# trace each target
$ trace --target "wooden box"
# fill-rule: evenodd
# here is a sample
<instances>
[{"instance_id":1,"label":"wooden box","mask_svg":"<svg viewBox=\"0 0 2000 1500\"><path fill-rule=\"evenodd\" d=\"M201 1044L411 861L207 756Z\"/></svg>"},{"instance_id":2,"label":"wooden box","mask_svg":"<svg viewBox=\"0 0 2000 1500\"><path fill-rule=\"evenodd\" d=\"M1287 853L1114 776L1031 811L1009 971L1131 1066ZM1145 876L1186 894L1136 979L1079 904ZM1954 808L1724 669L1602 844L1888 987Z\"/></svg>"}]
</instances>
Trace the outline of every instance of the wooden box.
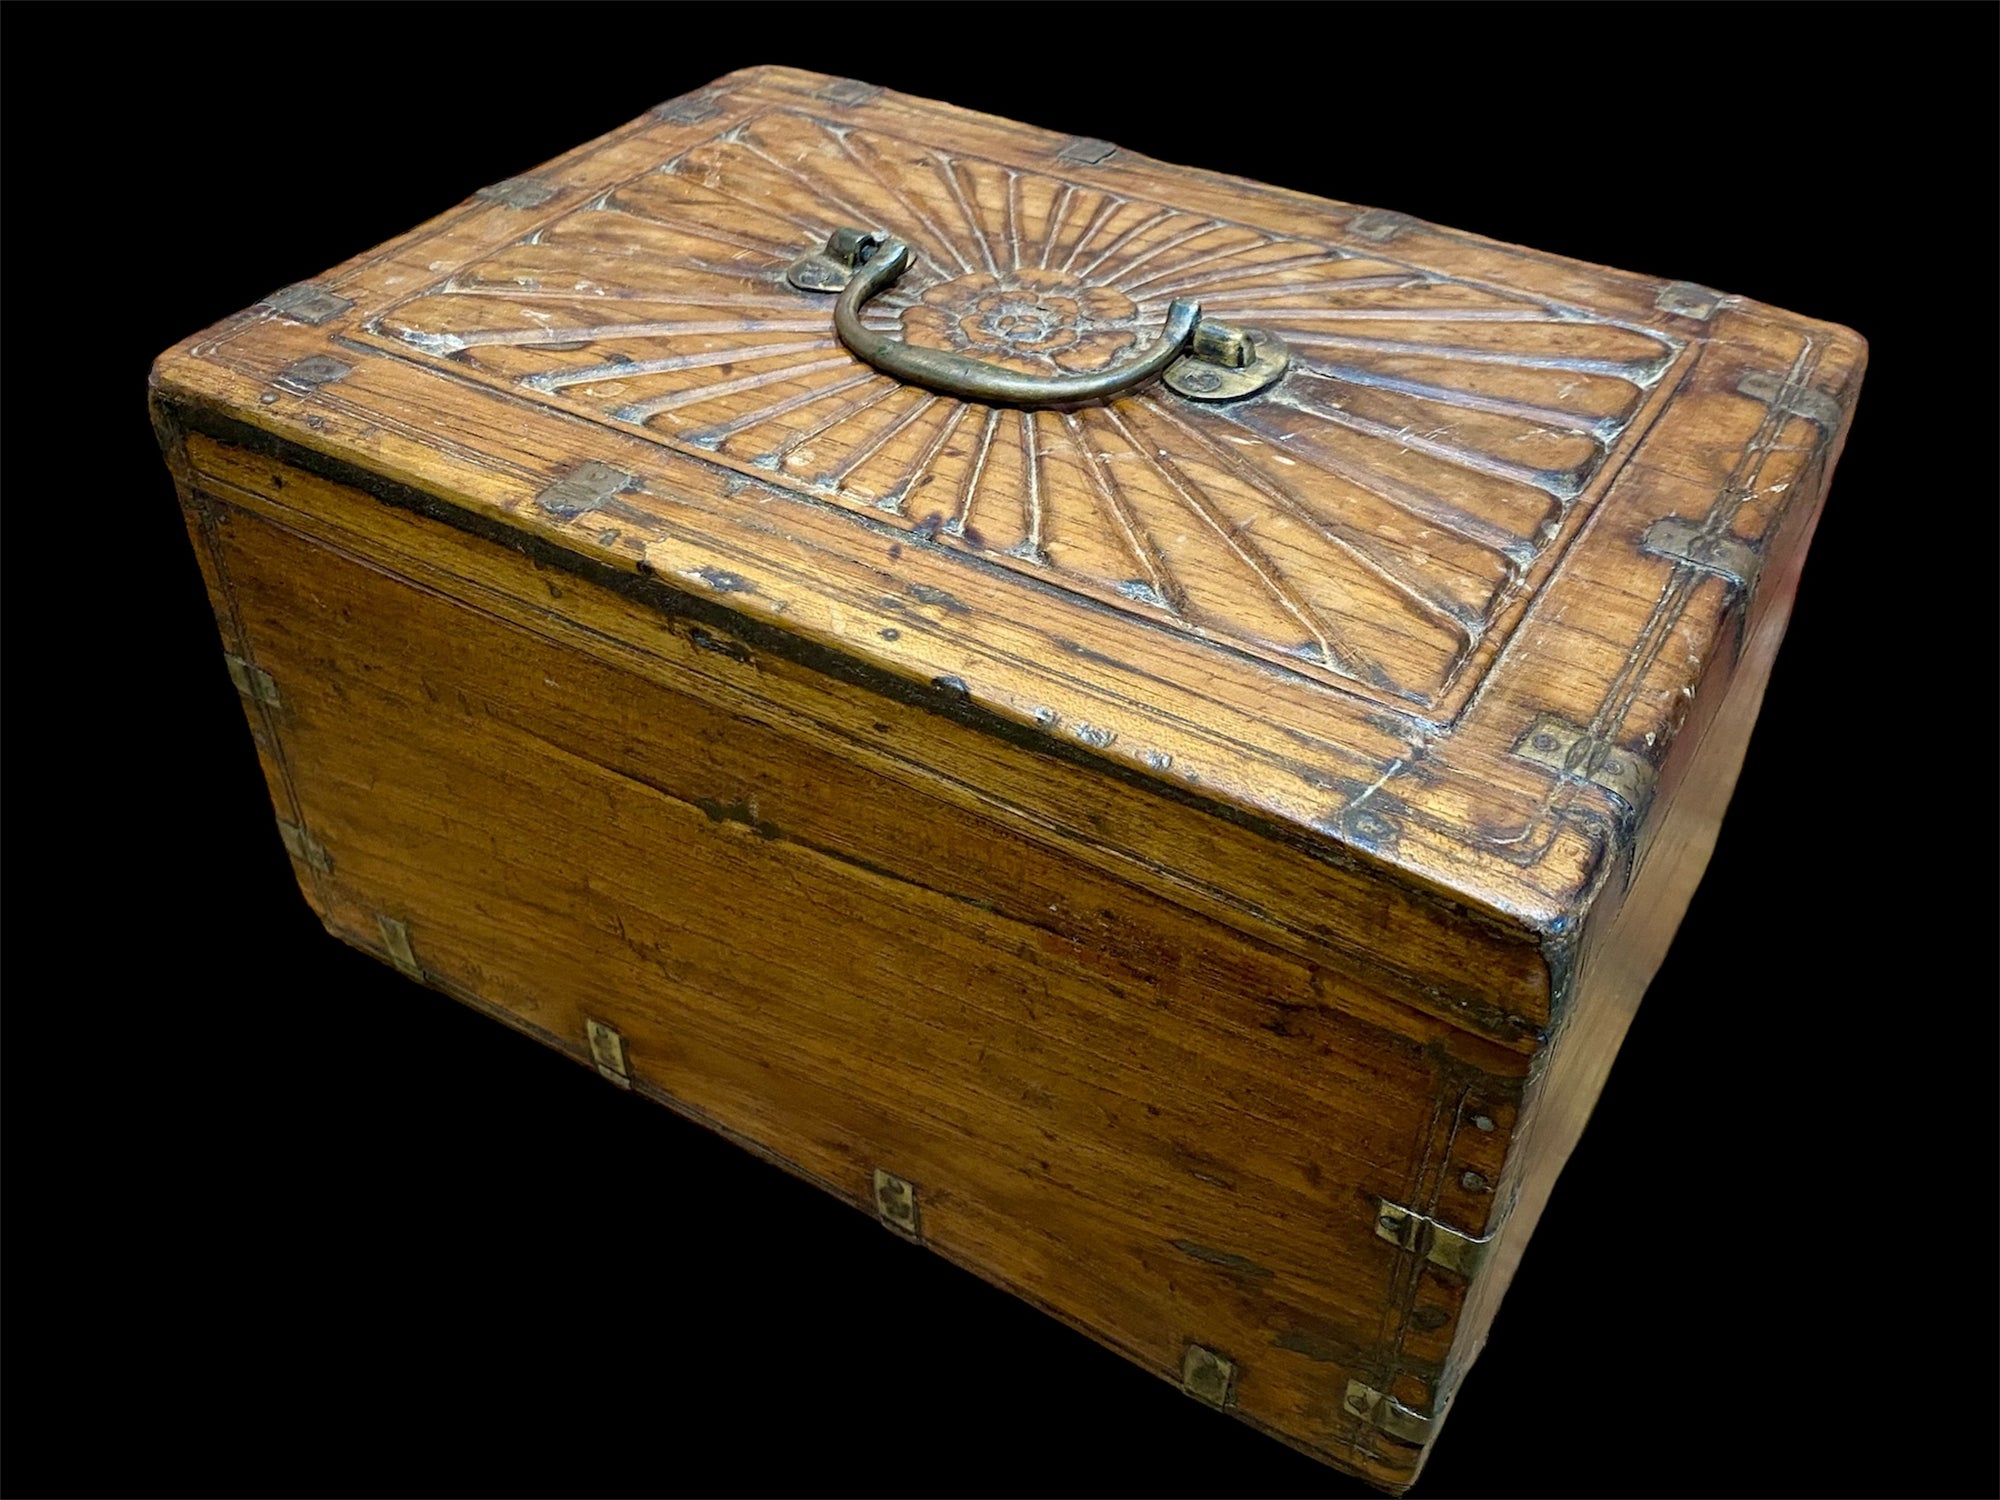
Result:
<instances>
[{"instance_id":1,"label":"wooden box","mask_svg":"<svg viewBox=\"0 0 2000 1500\"><path fill-rule=\"evenodd\" d=\"M759 1152L1265 1432L1394 1491L1415 1479L1704 865L1748 737L1865 363L1858 336L1700 287L1616 273L806 73L763 68L732 75L175 347L154 368L153 409L302 892L332 933Z\"/></svg>"}]
</instances>

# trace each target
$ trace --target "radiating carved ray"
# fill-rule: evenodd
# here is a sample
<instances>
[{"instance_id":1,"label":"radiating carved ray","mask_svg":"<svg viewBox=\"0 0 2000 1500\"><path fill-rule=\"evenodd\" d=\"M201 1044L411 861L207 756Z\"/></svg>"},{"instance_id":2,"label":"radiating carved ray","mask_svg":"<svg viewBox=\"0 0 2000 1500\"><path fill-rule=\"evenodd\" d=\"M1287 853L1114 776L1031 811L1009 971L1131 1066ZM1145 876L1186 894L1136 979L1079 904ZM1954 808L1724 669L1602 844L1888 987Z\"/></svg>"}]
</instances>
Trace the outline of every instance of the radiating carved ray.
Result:
<instances>
[{"instance_id":1,"label":"radiating carved ray","mask_svg":"<svg viewBox=\"0 0 2000 1500\"><path fill-rule=\"evenodd\" d=\"M1254 304L1275 294L1295 294L1301 291L1324 294L1335 308L1341 295L1359 291L1400 290L1423 284L1420 277L1381 277L1341 282L1330 282L1308 287L1282 282L1236 287L1196 290L1193 294L1204 307L1250 302ZM1135 299L1142 306L1168 301L1170 296L1164 292ZM1175 296L1188 294L1180 291Z\"/></svg>"},{"instance_id":2,"label":"radiating carved ray","mask_svg":"<svg viewBox=\"0 0 2000 1500\"><path fill-rule=\"evenodd\" d=\"M1010 169L1007 173L1006 198L1006 228L1011 268L1018 271L1021 267L1021 241L1018 198L1020 174Z\"/></svg>"},{"instance_id":3,"label":"radiating carved ray","mask_svg":"<svg viewBox=\"0 0 2000 1500\"><path fill-rule=\"evenodd\" d=\"M1331 264L1324 253L1316 250L1285 259L1232 268L1225 266L1152 287L1146 294L1147 300L1162 300L1191 293L1206 297L1211 291L1225 289L1230 283L1255 278L1265 284L1314 291L1342 286L1376 284L1387 285L1420 283L1427 279L1418 271L1397 271L1376 276L1331 278L1326 282L1303 283L1294 278L1265 283L1265 279L1283 272Z\"/></svg>"},{"instance_id":4,"label":"radiating carved ray","mask_svg":"<svg viewBox=\"0 0 2000 1500\"><path fill-rule=\"evenodd\" d=\"M1379 557L1384 543L1343 525L1306 504L1290 489L1250 463L1239 453L1175 415L1162 404L1150 398L1141 398L1145 407L1179 433L1200 445L1246 484L1352 558L1408 600L1427 617L1444 622L1459 633L1469 648L1483 629L1483 618L1468 613L1458 601L1442 596Z\"/></svg>"},{"instance_id":5,"label":"radiating carved ray","mask_svg":"<svg viewBox=\"0 0 2000 1500\"><path fill-rule=\"evenodd\" d=\"M837 396L873 380L886 379L870 369L864 369L847 380L801 392L721 424L682 435L684 440L707 447L715 447L734 434L748 430L824 400ZM842 420L854 413L851 406L842 410ZM891 381L889 393L902 388Z\"/></svg>"},{"instance_id":6,"label":"radiating carved ray","mask_svg":"<svg viewBox=\"0 0 2000 1500\"><path fill-rule=\"evenodd\" d=\"M1394 269L1365 276L1335 274L1341 267L1325 266L1284 279L1280 285L1264 292L1270 306L1360 315L1374 309L1429 311L1447 317L1476 312L1505 315L1504 320L1565 321L1563 312L1541 303L1448 281L1428 279ZM1219 287L1214 290L1231 296L1256 289L1255 283L1237 287Z\"/></svg>"},{"instance_id":7,"label":"radiating carved ray","mask_svg":"<svg viewBox=\"0 0 2000 1500\"><path fill-rule=\"evenodd\" d=\"M1530 561L1535 550L1531 538L1456 505L1441 496L1405 483L1367 467L1364 463L1333 452L1321 452L1313 460L1320 467L1421 522L1492 551L1521 566ZM1255 423L1265 414L1248 407L1224 413L1229 422L1267 442L1273 437ZM1318 410L1301 408L1294 404L1273 402L1272 407L1315 417Z\"/></svg>"},{"instance_id":8,"label":"radiating carved ray","mask_svg":"<svg viewBox=\"0 0 2000 1500\"><path fill-rule=\"evenodd\" d=\"M1562 308L1527 298L1435 279L1409 284L1384 284L1344 286L1336 281L1323 281L1299 289L1304 295L1291 299L1279 294L1269 299L1272 307L1296 306L1337 317L1368 318L1381 311L1392 316L1429 313L1439 320L1558 323L1575 321Z\"/></svg>"},{"instance_id":9,"label":"radiating carved ray","mask_svg":"<svg viewBox=\"0 0 2000 1500\"><path fill-rule=\"evenodd\" d=\"M736 146L810 188L810 200L835 210L855 228L878 228L876 213L833 190L828 180L809 180L795 169L778 160L739 130L718 144L725 146ZM893 189L856 157L843 136L832 132L819 132L860 165L890 197L903 201ZM815 249L834 225L831 219L822 224L814 224L801 218L786 216L804 230ZM912 242L911 247L914 256L929 263L942 277L957 274L920 244ZM756 199L730 191L731 198L755 208L769 210ZM728 191L718 187L711 191ZM708 186L704 178L700 186Z\"/></svg>"},{"instance_id":10,"label":"radiating carved ray","mask_svg":"<svg viewBox=\"0 0 2000 1500\"><path fill-rule=\"evenodd\" d=\"M783 219L767 225L756 221L744 203L711 201L717 194L694 197L678 177L664 174L645 181L646 193L631 184L574 217L549 224L521 245L564 249L582 254L627 253L632 245L642 245L655 254L670 247L680 236L692 234L716 241L733 243L779 260L791 259L800 244L823 240L824 234L809 226L799 230Z\"/></svg>"},{"instance_id":11,"label":"radiating carved ray","mask_svg":"<svg viewBox=\"0 0 2000 1500\"><path fill-rule=\"evenodd\" d=\"M1235 265L1225 263L1208 267L1198 273L1170 272L1166 277L1149 279L1145 298L1162 300L1253 277L1260 278L1279 277L1273 285L1287 285L1299 290L1315 290L1319 284L1284 277L1280 273L1339 264L1316 246L1307 251L1277 260L1264 260ZM1407 278L1419 274L1400 270L1397 275ZM1262 249L1266 246L1252 246L1245 249Z\"/></svg>"},{"instance_id":12,"label":"radiating carved ray","mask_svg":"<svg viewBox=\"0 0 2000 1500\"><path fill-rule=\"evenodd\" d=\"M1236 243L1206 255L1158 270L1135 281L1119 281L1120 288L1130 295L1135 294L1137 290L1163 278L1184 274L1223 261L1236 258L1255 250L1277 243L1268 236L1260 234L1244 226L1224 225L1220 227L1250 234L1254 237L1247 243Z\"/></svg>"},{"instance_id":13,"label":"radiating carved ray","mask_svg":"<svg viewBox=\"0 0 2000 1500\"><path fill-rule=\"evenodd\" d=\"M834 369L853 369L853 357L844 351L836 357L768 372L760 372L717 384L697 387L662 397L623 406L614 413L620 420L642 422L654 415L686 406L704 403L782 380L798 378Z\"/></svg>"},{"instance_id":14,"label":"radiating carved ray","mask_svg":"<svg viewBox=\"0 0 2000 1500\"><path fill-rule=\"evenodd\" d=\"M739 364L744 360L757 360L771 354L806 354L824 348L838 348L838 339L826 336L793 343L704 350L698 354L671 354L657 360L633 360L627 364L599 364L587 370L565 370L521 382L537 390L559 390L564 386L588 386L592 380L618 380L651 374L665 374L671 370L701 370L715 364Z\"/></svg>"},{"instance_id":15,"label":"radiating carved ray","mask_svg":"<svg viewBox=\"0 0 2000 1500\"><path fill-rule=\"evenodd\" d=\"M1060 232L1065 222L1069 207L1077 191L1073 184L1065 184L1055 209L1051 212L1047 237L1042 249L1038 264L1040 268L1046 269L1051 255L1060 238Z\"/></svg>"},{"instance_id":16,"label":"radiating carved ray","mask_svg":"<svg viewBox=\"0 0 2000 1500\"><path fill-rule=\"evenodd\" d=\"M837 340L829 335L813 340L766 346L737 347L569 370L536 377L522 383L539 390L554 391L567 386L614 378L629 378L740 362L752 358L802 353L838 347Z\"/></svg>"},{"instance_id":17,"label":"radiating carved ray","mask_svg":"<svg viewBox=\"0 0 2000 1500\"><path fill-rule=\"evenodd\" d=\"M1162 254L1225 227L1216 221L1197 223L1195 228L1152 247L1115 270L1106 273L1103 279L1108 284L1127 291L1130 284L1123 280L1133 271Z\"/></svg>"},{"instance_id":18,"label":"radiating carved ray","mask_svg":"<svg viewBox=\"0 0 2000 1500\"><path fill-rule=\"evenodd\" d=\"M1211 511L1166 455L1140 444L1114 406L1098 408L1106 420L1114 426L1133 451L1145 455L1189 511L1214 532L1252 574L1269 595L1308 632L1325 664L1352 664L1363 659L1342 641L1337 647L1330 632L1284 580L1282 575L1256 545L1241 537Z\"/></svg>"},{"instance_id":19,"label":"radiating carved ray","mask_svg":"<svg viewBox=\"0 0 2000 1500\"><path fill-rule=\"evenodd\" d=\"M963 273L972 273L975 267L950 237L902 191L886 180L873 166L857 153L845 135L837 134L833 137L844 153L852 160L886 193L910 213L914 221L923 226L958 263ZM930 256L942 276L949 277L954 273L934 256Z\"/></svg>"},{"instance_id":20,"label":"radiating carved ray","mask_svg":"<svg viewBox=\"0 0 2000 1500\"><path fill-rule=\"evenodd\" d=\"M938 432L911 464L895 489L877 502L878 506L900 512L911 486L923 476L972 408L968 403L954 403L952 411Z\"/></svg>"},{"instance_id":21,"label":"radiating carved ray","mask_svg":"<svg viewBox=\"0 0 2000 1500\"><path fill-rule=\"evenodd\" d=\"M821 225L786 211L776 203L748 198L717 182L712 183L705 179L694 179L681 170L680 162L676 161L661 165L657 175L670 179L685 191L707 193L750 208L795 227L808 236L823 236L828 232ZM838 202L822 194L821 201Z\"/></svg>"},{"instance_id":22,"label":"radiating carved ray","mask_svg":"<svg viewBox=\"0 0 2000 1500\"><path fill-rule=\"evenodd\" d=\"M1172 208L1164 208L1155 214L1113 240L1101 253L1088 264L1077 269L1076 274L1080 279L1089 277L1111 256L1123 248L1139 235L1163 222L1178 216L1180 211Z\"/></svg>"},{"instance_id":23,"label":"radiating carved ray","mask_svg":"<svg viewBox=\"0 0 2000 1500\"><path fill-rule=\"evenodd\" d=\"M1579 424L1564 417L1551 424L1488 411L1470 403L1409 394L1388 385L1339 382L1302 363L1295 363L1289 391L1299 401L1324 408L1358 430L1364 423L1393 436L1398 446L1407 451L1433 442L1450 448L1464 465L1487 460L1538 476L1535 482L1556 495L1572 493L1603 458L1604 446L1595 424Z\"/></svg>"},{"instance_id":24,"label":"radiating carved ray","mask_svg":"<svg viewBox=\"0 0 2000 1500\"><path fill-rule=\"evenodd\" d=\"M842 406L816 425L795 433L776 448L759 458L775 467L791 454L835 428L861 415L908 388L892 380L863 402Z\"/></svg>"},{"instance_id":25,"label":"radiating carved ray","mask_svg":"<svg viewBox=\"0 0 2000 1500\"><path fill-rule=\"evenodd\" d=\"M1577 486L1563 476L1520 464L1514 464L1405 429L1395 428L1330 405L1309 402L1286 395L1279 403L1308 417L1333 424L1489 476L1538 489L1563 500L1574 494Z\"/></svg>"},{"instance_id":26,"label":"radiating carved ray","mask_svg":"<svg viewBox=\"0 0 2000 1500\"><path fill-rule=\"evenodd\" d=\"M1132 511L1118 489L1115 476L1093 454L1077 417L1072 411L1061 414L1078 452L1080 465L1090 481L1103 513L1114 521L1143 574L1156 602L1175 616L1186 617L1188 600L1157 542Z\"/></svg>"},{"instance_id":27,"label":"radiating carved ray","mask_svg":"<svg viewBox=\"0 0 2000 1500\"><path fill-rule=\"evenodd\" d=\"M1036 440L1036 413L1024 409L1020 414L1027 484L1025 497L1026 539L1013 553L1028 560L1046 563L1043 545L1044 511L1040 457Z\"/></svg>"},{"instance_id":28,"label":"radiating carved ray","mask_svg":"<svg viewBox=\"0 0 2000 1500\"><path fill-rule=\"evenodd\" d=\"M1083 233L1072 247L1061 269L1066 271L1070 269L1078 255L1108 220L1114 214L1128 202L1114 194L1106 194L1104 204Z\"/></svg>"},{"instance_id":29,"label":"radiating carved ray","mask_svg":"<svg viewBox=\"0 0 2000 1500\"><path fill-rule=\"evenodd\" d=\"M1317 321L1359 321L1464 323L1514 323L1537 324L1567 321L1551 317L1546 309L1533 305L1514 307L1379 307L1334 304L1313 307L1259 306L1256 312L1266 320L1281 318ZM1286 287L1279 290L1291 291L1297 288Z\"/></svg>"},{"instance_id":30,"label":"radiating carved ray","mask_svg":"<svg viewBox=\"0 0 2000 1500\"><path fill-rule=\"evenodd\" d=\"M681 239L700 239L719 246L727 246L782 265L799 253L798 242L782 242L715 229L691 219L668 221L633 212L621 207L605 210L620 217L671 230Z\"/></svg>"},{"instance_id":31,"label":"radiating carved ray","mask_svg":"<svg viewBox=\"0 0 2000 1500\"><path fill-rule=\"evenodd\" d=\"M744 149L791 178L805 188L809 201L828 203L854 215L863 225L870 216L851 202L830 190L825 179L809 178L792 167L779 161L740 133L731 137L730 143ZM844 139L840 142L844 148L846 144Z\"/></svg>"},{"instance_id":32,"label":"radiating carved ray","mask_svg":"<svg viewBox=\"0 0 2000 1500\"><path fill-rule=\"evenodd\" d=\"M644 300L670 290L683 294L734 297L738 292L770 290L777 261L758 252L731 251L726 259L684 248L676 257L662 257L650 227L620 215L606 216L644 231L631 237L630 248L621 253L563 246L563 253L573 258L553 262L536 246L499 264L474 268L481 281L460 280L454 289L463 295L479 285L523 292L554 292L560 295L580 295L574 283L580 279L590 283L607 299ZM565 285L541 286L541 276L561 275ZM486 276L487 271L509 271L513 274ZM746 255L755 253L756 264L746 264ZM711 245L716 253L726 247ZM791 311L800 311L794 300Z\"/></svg>"},{"instance_id":33,"label":"radiating carved ray","mask_svg":"<svg viewBox=\"0 0 2000 1500\"><path fill-rule=\"evenodd\" d=\"M798 313L801 306L799 297L746 289L743 293L694 296L654 293L634 295L615 293L585 296L572 290L559 292L527 289L509 284L468 284L452 282L400 306L407 307L419 301L442 297L490 297L523 302L554 301L598 305L650 305L731 310L741 307Z\"/></svg>"},{"instance_id":34,"label":"radiating carved ray","mask_svg":"<svg viewBox=\"0 0 2000 1500\"><path fill-rule=\"evenodd\" d=\"M1527 324L1495 324L1468 322L1454 326L1451 339L1421 340L1408 336L1408 330L1395 330L1385 337L1374 334L1348 334L1324 328L1298 328L1288 319L1259 308L1259 321L1283 333L1285 342L1306 348L1337 348L1377 354L1430 354L1472 364L1517 364L1531 370L1579 370L1588 374L1606 374L1639 384L1653 382L1672 360L1672 347L1658 345L1658 353L1644 358L1618 358L1601 354L1576 354L1548 348L1548 341L1514 337L1514 329L1526 334L1579 328L1574 323L1549 320ZM1581 332L1602 332L1602 328L1582 328ZM1532 348L1529 342L1540 342L1543 348Z\"/></svg>"},{"instance_id":35,"label":"radiating carved ray","mask_svg":"<svg viewBox=\"0 0 2000 1500\"><path fill-rule=\"evenodd\" d=\"M1533 369L1554 369L1615 376L1641 384L1651 384L1671 361L1671 353L1663 353L1657 361L1627 362L1572 356L1542 355L1512 351L1478 349L1464 346L1284 330L1287 344L1389 354L1444 355L1467 362L1516 365ZM1272 314L1260 308L1260 314L1269 321Z\"/></svg>"},{"instance_id":36,"label":"radiating carved ray","mask_svg":"<svg viewBox=\"0 0 2000 1500\"><path fill-rule=\"evenodd\" d=\"M539 236L510 247L509 254L538 249L599 259L626 259L637 253L654 256L667 252L680 259L686 255L680 241L697 238L717 247L728 247L738 262L743 251L765 260L783 262L797 255L799 245L823 240L823 235L793 232L781 223L775 232L763 233L744 222L748 216L739 209L718 209L717 205L690 203L678 195L661 204L641 201L634 194L621 193L591 211L546 227Z\"/></svg>"},{"instance_id":37,"label":"radiating carved ray","mask_svg":"<svg viewBox=\"0 0 2000 1500\"><path fill-rule=\"evenodd\" d=\"M1459 362L1441 356L1381 355L1329 363L1329 354L1300 355L1300 370L1351 372L1355 379L1383 386L1395 381L1414 391L1462 393L1465 397L1517 403L1527 410L1567 412L1570 425L1604 428L1628 422L1643 401L1646 387L1624 377L1564 370L1531 370L1516 366Z\"/></svg>"},{"instance_id":38,"label":"radiating carved ray","mask_svg":"<svg viewBox=\"0 0 2000 1500\"><path fill-rule=\"evenodd\" d=\"M1344 310L1328 306L1324 317L1311 320L1316 326L1299 328L1300 340L1364 343L1390 353L1431 353L1469 359L1486 356L1519 362L1540 359L1587 360L1609 365L1648 368L1671 358L1676 346L1648 332L1624 328L1619 325L1554 316L1518 321L1453 318L1448 310L1429 330L1419 318L1384 328L1358 328L1351 332L1340 327ZM1261 312L1276 327L1283 314Z\"/></svg>"},{"instance_id":39,"label":"radiating carved ray","mask_svg":"<svg viewBox=\"0 0 2000 1500\"><path fill-rule=\"evenodd\" d=\"M613 199L597 211L674 231L677 236L702 238L716 243L732 245L782 262L798 254L797 241L774 237L765 238L739 229L727 230L705 223L691 216L669 219L645 211L636 205L617 201Z\"/></svg>"},{"instance_id":40,"label":"radiating carved ray","mask_svg":"<svg viewBox=\"0 0 2000 1500\"><path fill-rule=\"evenodd\" d=\"M1325 379L1399 392L1412 397L1592 435L1603 436L1605 427L1623 426L1617 419L1594 418L1556 408L1541 406L1519 400L1482 395L1456 387L1443 386L1376 373L1354 365L1330 365L1303 360L1302 367Z\"/></svg>"},{"instance_id":41,"label":"radiating carved ray","mask_svg":"<svg viewBox=\"0 0 2000 1500\"><path fill-rule=\"evenodd\" d=\"M959 180L954 159L939 152L935 158L944 179L965 220L977 248L986 262L989 272L997 275L1000 269L986 228Z\"/></svg>"},{"instance_id":42,"label":"radiating carved ray","mask_svg":"<svg viewBox=\"0 0 2000 1500\"><path fill-rule=\"evenodd\" d=\"M824 332L827 319L792 319L691 322L622 323L594 325L566 325L454 335L462 347L502 345L530 348L538 344L615 339L623 340L684 337L755 332L790 333Z\"/></svg>"},{"instance_id":43,"label":"radiating carved ray","mask_svg":"<svg viewBox=\"0 0 2000 1500\"><path fill-rule=\"evenodd\" d=\"M845 484L851 474L938 404L940 398L928 394L905 415L851 456L841 469L825 482L835 490ZM961 417L964 409L961 405L957 414ZM947 424L947 431L955 422L956 416L953 422Z\"/></svg>"},{"instance_id":44,"label":"radiating carved ray","mask_svg":"<svg viewBox=\"0 0 2000 1500\"><path fill-rule=\"evenodd\" d=\"M999 418L999 409L989 407L976 458L963 484L955 516L945 524L945 530L954 534L962 534L971 514L979 482L984 471Z\"/></svg>"},{"instance_id":45,"label":"radiating carved ray","mask_svg":"<svg viewBox=\"0 0 2000 1500\"><path fill-rule=\"evenodd\" d=\"M718 335L734 333L823 333L825 321L814 319L707 321L622 322L599 324L569 324L536 321L532 326L471 329L460 332L428 332L398 320L388 320L378 330L437 355L468 348L491 347L531 349L540 346L556 347L605 341L636 342L687 335ZM603 306L602 302L583 304L595 310Z\"/></svg>"}]
</instances>

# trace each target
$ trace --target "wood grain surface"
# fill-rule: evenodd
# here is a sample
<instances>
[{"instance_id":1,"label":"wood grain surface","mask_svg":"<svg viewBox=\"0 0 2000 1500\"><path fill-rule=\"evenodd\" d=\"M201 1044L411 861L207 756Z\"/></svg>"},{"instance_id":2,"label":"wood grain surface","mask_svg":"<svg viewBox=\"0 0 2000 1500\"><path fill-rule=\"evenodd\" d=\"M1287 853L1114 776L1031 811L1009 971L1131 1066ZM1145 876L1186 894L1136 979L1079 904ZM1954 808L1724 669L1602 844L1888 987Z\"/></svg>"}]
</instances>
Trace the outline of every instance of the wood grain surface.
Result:
<instances>
[{"instance_id":1,"label":"wood grain surface","mask_svg":"<svg viewBox=\"0 0 2000 1500\"><path fill-rule=\"evenodd\" d=\"M1228 1361L1230 1408L1262 1428L1391 1489L1413 1480L1712 845L1861 377L1859 338L1738 299L1543 257L1400 218L1214 177L844 82L777 69L736 74L180 346L155 367L155 412L304 892L334 932L587 1060L591 1020L620 1032L632 1082L874 1212L879 1169L916 1185L922 1240L1176 1381L1194 1345ZM985 409L896 386L847 355L783 268L842 224L890 228L922 248L921 268L877 316L913 341L1068 371L1144 346L1169 295L1282 332L1297 363L1272 396L1220 407L1146 391L1076 413ZM1445 1270L1375 1232L1381 1198L1496 1245L1478 1276ZM1356 1380L1406 1415L1355 1410Z\"/></svg>"}]
</instances>

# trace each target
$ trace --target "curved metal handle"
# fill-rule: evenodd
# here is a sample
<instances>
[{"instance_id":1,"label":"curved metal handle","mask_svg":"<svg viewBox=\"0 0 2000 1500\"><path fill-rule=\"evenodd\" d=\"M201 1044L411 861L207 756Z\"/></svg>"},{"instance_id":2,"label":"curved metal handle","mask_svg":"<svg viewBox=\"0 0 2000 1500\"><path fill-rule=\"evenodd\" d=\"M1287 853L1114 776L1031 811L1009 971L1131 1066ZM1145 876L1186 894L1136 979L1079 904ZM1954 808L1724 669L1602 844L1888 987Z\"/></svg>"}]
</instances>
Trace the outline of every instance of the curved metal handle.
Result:
<instances>
[{"instance_id":1,"label":"curved metal handle","mask_svg":"<svg viewBox=\"0 0 2000 1500\"><path fill-rule=\"evenodd\" d=\"M862 326L860 311L871 298L897 280L911 263L908 246L897 239L884 239L854 271L834 309L834 327L841 342L859 358L896 379L978 403L1029 408L1083 404L1113 396L1162 375L1187 349L1201 320L1198 303L1173 300L1160 338L1143 356L1094 374L1040 377L954 353L908 344Z\"/></svg>"}]
</instances>

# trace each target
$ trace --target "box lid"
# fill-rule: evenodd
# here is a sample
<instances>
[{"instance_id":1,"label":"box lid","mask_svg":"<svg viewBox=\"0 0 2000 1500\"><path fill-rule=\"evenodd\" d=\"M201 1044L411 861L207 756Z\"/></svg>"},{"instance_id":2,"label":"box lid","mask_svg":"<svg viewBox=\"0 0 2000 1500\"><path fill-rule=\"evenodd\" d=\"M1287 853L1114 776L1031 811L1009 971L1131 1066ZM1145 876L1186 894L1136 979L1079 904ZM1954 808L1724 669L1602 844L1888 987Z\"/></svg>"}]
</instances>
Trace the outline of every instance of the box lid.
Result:
<instances>
[{"instance_id":1,"label":"box lid","mask_svg":"<svg viewBox=\"0 0 2000 1500\"><path fill-rule=\"evenodd\" d=\"M494 186L401 239L271 298L164 357L154 376L161 399L201 408L449 502L572 557L640 573L1061 748L1540 937L1567 930L1616 854L1642 836L1662 762L1773 559L1801 550L1863 366L1858 337L1711 290L1576 264L1407 219L1210 174L838 79L760 68L727 77L529 174Z\"/></svg>"}]
</instances>

